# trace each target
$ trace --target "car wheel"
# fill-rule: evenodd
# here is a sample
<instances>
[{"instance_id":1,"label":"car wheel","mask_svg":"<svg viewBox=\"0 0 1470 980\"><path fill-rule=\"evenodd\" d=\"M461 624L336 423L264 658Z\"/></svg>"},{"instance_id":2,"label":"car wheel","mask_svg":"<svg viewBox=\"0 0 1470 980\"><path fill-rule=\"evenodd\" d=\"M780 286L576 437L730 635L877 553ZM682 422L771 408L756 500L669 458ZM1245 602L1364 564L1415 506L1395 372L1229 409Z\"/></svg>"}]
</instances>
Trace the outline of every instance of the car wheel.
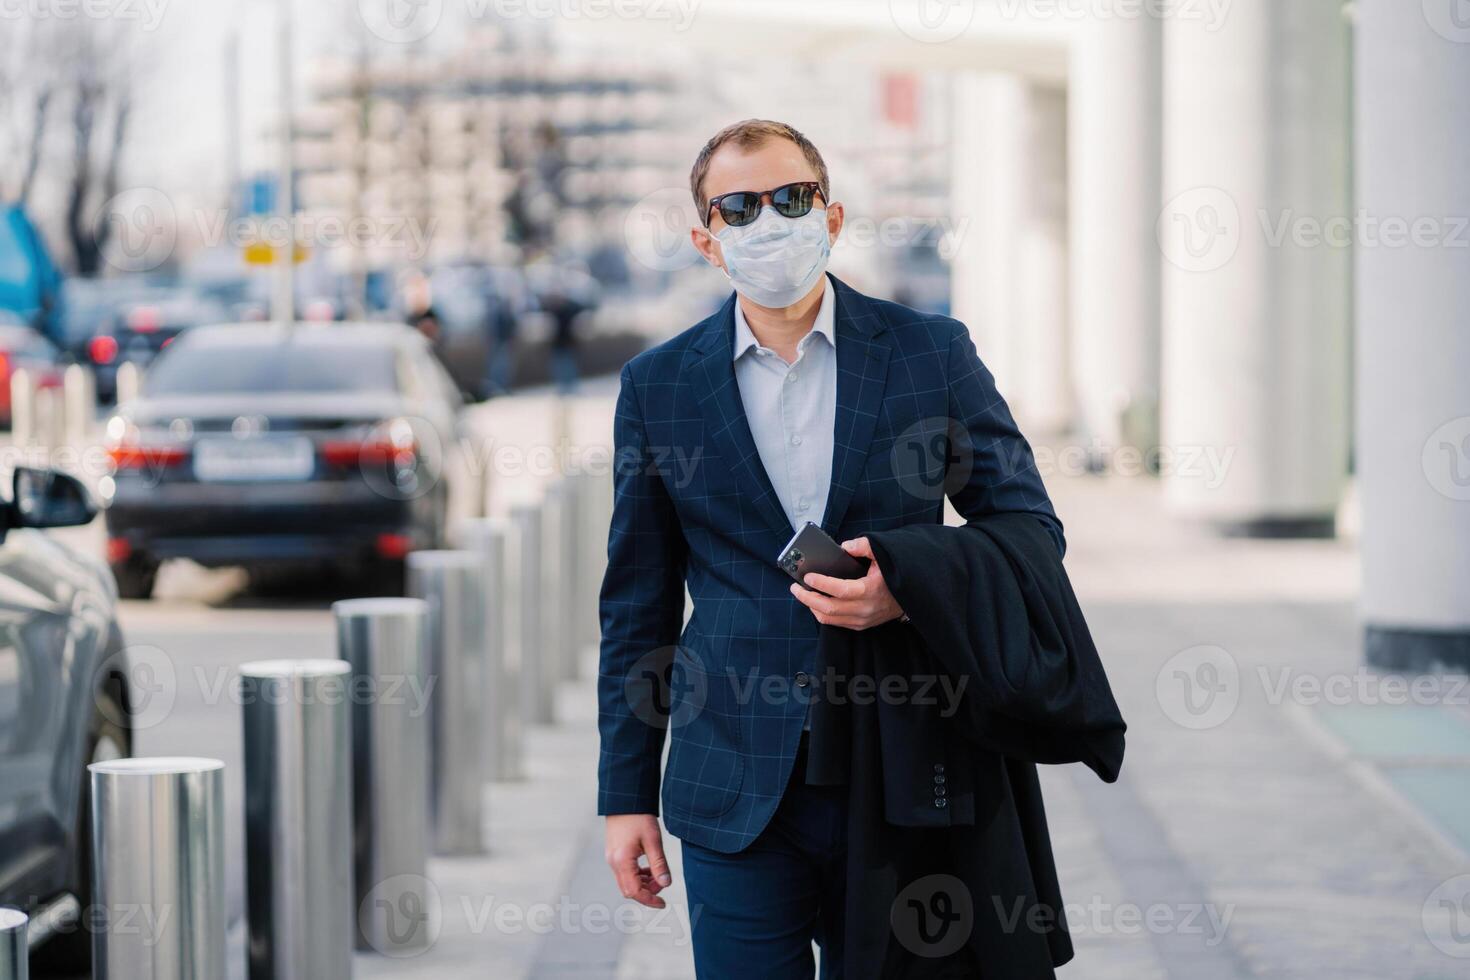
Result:
<instances>
[{"instance_id":1,"label":"car wheel","mask_svg":"<svg viewBox=\"0 0 1470 980\"><path fill-rule=\"evenodd\" d=\"M44 973L92 975L92 931L87 927L94 902L92 888L91 781L87 766L92 763L128 757L131 753L131 734L124 724L125 712L118 693L108 686L98 690L88 738L86 757L80 774L81 788L75 823L76 843L71 879L72 893L77 897L82 913L82 921L56 933L32 954L32 963Z\"/></svg>"},{"instance_id":2,"label":"car wheel","mask_svg":"<svg viewBox=\"0 0 1470 980\"><path fill-rule=\"evenodd\" d=\"M119 596L124 599L151 599L158 572L158 563L137 556L133 556L122 562L112 564L111 568L118 586Z\"/></svg>"}]
</instances>

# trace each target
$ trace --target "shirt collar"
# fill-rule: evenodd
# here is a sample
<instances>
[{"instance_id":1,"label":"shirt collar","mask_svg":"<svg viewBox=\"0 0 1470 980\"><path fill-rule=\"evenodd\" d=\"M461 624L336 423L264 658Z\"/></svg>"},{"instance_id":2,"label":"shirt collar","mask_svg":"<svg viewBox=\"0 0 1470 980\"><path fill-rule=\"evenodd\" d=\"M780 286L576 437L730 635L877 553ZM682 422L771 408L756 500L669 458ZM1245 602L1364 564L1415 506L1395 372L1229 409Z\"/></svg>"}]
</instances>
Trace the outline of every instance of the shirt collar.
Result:
<instances>
[{"instance_id":1,"label":"shirt collar","mask_svg":"<svg viewBox=\"0 0 1470 980\"><path fill-rule=\"evenodd\" d=\"M799 342L798 351L808 342L813 334L822 335L835 350L835 297L830 278L823 275L824 289L815 320L811 332ZM738 361L747 351L759 347L759 343L750 329L738 299L734 305L735 326L733 360Z\"/></svg>"}]
</instances>

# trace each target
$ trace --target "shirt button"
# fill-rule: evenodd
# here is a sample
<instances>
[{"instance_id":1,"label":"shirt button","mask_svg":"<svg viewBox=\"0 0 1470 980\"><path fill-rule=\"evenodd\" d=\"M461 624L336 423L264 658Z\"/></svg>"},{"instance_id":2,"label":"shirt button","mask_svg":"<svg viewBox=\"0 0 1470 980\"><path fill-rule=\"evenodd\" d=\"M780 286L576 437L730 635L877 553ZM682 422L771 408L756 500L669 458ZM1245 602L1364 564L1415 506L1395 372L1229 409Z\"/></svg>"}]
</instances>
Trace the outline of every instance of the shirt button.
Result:
<instances>
[{"instance_id":1,"label":"shirt button","mask_svg":"<svg viewBox=\"0 0 1470 980\"><path fill-rule=\"evenodd\" d=\"M805 498L800 498L797 502L798 512L805 513L809 507L809 501Z\"/></svg>"},{"instance_id":2,"label":"shirt button","mask_svg":"<svg viewBox=\"0 0 1470 980\"><path fill-rule=\"evenodd\" d=\"M805 688L809 686L810 682L809 675L805 672L798 672L795 676L795 682L798 687Z\"/></svg>"},{"instance_id":3,"label":"shirt button","mask_svg":"<svg viewBox=\"0 0 1470 980\"><path fill-rule=\"evenodd\" d=\"M799 435L794 435L791 440L791 444L794 446L800 446L802 443L802 437Z\"/></svg>"},{"instance_id":4,"label":"shirt button","mask_svg":"<svg viewBox=\"0 0 1470 980\"><path fill-rule=\"evenodd\" d=\"M787 374L785 381L788 385L796 382L798 378L798 372L792 371Z\"/></svg>"}]
</instances>

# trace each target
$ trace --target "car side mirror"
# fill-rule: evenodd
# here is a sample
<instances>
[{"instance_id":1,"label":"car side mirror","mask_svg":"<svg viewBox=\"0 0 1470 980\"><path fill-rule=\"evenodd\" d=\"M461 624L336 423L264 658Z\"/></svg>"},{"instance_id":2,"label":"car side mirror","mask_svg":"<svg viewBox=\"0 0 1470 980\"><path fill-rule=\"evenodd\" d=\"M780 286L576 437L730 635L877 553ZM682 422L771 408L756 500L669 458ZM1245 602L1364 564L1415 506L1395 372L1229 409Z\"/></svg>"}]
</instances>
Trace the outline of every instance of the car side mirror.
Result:
<instances>
[{"instance_id":1,"label":"car side mirror","mask_svg":"<svg viewBox=\"0 0 1470 980\"><path fill-rule=\"evenodd\" d=\"M14 471L12 496L10 508L12 512L11 526L31 528L50 528L86 525L91 522L98 512L89 490L76 477L53 470L17 466Z\"/></svg>"}]
</instances>

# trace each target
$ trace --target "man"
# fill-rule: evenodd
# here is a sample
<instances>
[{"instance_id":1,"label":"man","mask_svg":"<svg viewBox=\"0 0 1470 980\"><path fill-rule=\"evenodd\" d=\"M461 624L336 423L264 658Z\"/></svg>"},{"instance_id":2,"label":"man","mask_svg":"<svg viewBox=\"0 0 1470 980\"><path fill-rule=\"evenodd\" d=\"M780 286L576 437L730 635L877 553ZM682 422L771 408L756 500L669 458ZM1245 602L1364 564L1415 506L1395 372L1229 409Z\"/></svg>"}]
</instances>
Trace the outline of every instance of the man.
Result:
<instances>
[{"instance_id":1,"label":"man","mask_svg":"<svg viewBox=\"0 0 1470 980\"><path fill-rule=\"evenodd\" d=\"M806 785L804 771L820 624L860 631L905 617L874 561L860 581L811 578L809 590L788 580L774 561L796 529L815 521L854 556L872 557L866 533L942 520L945 494L967 519L1014 511L1034 515L1062 548L1062 532L1026 445L962 323L864 296L824 273L844 217L817 147L785 124L750 119L716 133L693 164L691 186L701 224L690 232L696 249L731 279L735 292L718 313L626 365L616 412L615 505L601 608L599 813L606 815L606 855L623 895L656 908L671 879L659 829L660 763L666 730L672 732L662 791L664 822L681 839L698 977L812 977L812 941L822 946L822 976L841 976L845 796L833 787ZM685 587L694 605L684 626Z\"/></svg>"}]
</instances>

